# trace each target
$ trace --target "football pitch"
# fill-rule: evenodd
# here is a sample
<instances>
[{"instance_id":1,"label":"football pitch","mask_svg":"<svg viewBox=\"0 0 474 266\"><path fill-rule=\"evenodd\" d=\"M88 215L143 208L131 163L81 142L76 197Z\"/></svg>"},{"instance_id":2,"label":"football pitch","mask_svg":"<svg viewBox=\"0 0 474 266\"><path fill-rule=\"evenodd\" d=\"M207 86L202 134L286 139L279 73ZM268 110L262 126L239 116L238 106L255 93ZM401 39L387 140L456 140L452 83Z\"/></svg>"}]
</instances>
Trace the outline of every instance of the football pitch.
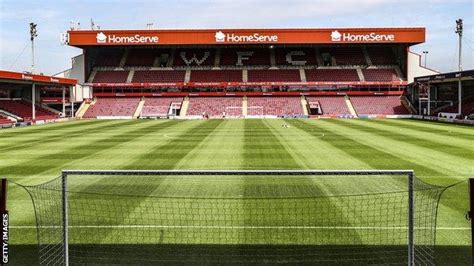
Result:
<instances>
[{"instance_id":1,"label":"football pitch","mask_svg":"<svg viewBox=\"0 0 474 266\"><path fill-rule=\"evenodd\" d=\"M461 182L474 175L474 127L408 120L250 120L212 120L204 121L160 120L105 120L79 121L24 128L0 130L0 175L24 185L34 185L54 179L65 169L269 169L348 169L413 169L419 179L434 185L446 186ZM464 218L468 207L467 183L463 182L446 190L439 203L436 244L446 263L469 263L470 238L469 222ZM35 256L35 249L31 248L37 241L36 237L34 209L30 198L24 189L12 184L9 188L9 205L11 224L12 257L29 263L28 257ZM199 185L199 193L212 194L221 189L231 193L246 189L244 182L235 179L228 182L213 182ZM168 184L162 192L170 195L184 193L179 184ZM357 186L352 179L341 179L339 185L342 191ZM141 204L129 204L123 211L132 215ZM150 182L147 186L153 190L159 190L160 185ZM111 182L107 184L113 192L116 184ZM305 193L305 190L295 190L290 193ZM383 243L378 239L374 239L373 245ZM96 239L103 244L107 239ZM154 240L143 238L148 243ZM267 219L272 220L271 211ZM356 235L365 233L350 232Z\"/></svg>"}]
</instances>

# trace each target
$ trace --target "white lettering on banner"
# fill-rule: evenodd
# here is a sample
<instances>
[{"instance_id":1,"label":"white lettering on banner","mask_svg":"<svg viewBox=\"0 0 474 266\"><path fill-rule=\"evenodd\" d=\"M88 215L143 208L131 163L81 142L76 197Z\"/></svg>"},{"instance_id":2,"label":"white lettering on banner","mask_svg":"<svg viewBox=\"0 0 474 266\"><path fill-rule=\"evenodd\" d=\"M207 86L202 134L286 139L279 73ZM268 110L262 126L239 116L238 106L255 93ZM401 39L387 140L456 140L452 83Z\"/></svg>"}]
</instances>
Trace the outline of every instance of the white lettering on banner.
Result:
<instances>
[{"instance_id":1,"label":"white lettering on banner","mask_svg":"<svg viewBox=\"0 0 474 266\"><path fill-rule=\"evenodd\" d=\"M130 36L122 36L110 35L106 35L102 32L101 32L97 34L96 39L97 43L110 43L115 44L126 43L124 44L132 43L130 44L137 43L158 43L159 41L159 37L157 36L143 36L139 34L137 34Z\"/></svg>"},{"instance_id":2,"label":"white lettering on banner","mask_svg":"<svg viewBox=\"0 0 474 266\"><path fill-rule=\"evenodd\" d=\"M249 42L278 42L278 35L274 34L275 35L266 35L258 33L251 34L247 35L237 35L233 33L229 34L226 34L221 31L219 31L215 33L215 38L216 42L228 42L232 43Z\"/></svg>"},{"instance_id":3,"label":"white lettering on banner","mask_svg":"<svg viewBox=\"0 0 474 266\"><path fill-rule=\"evenodd\" d=\"M374 32L372 32L368 34L364 34L340 33L336 30L332 32L331 33L331 40L334 42L344 41L347 42L391 42L395 41L395 35L393 34L378 34Z\"/></svg>"},{"instance_id":4,"label":"white lettering on banner","mask_svg":"<svg viewBox=\"0 0 474 266\"><path fill-rule=\"evenodd\" d=\"M305 56L305 53L302 51L292 51L286 54L286 61L290 64L296 66L301 66L305 65L307 61L305 60L293 60L292 56Z\"/></svg>"},{"instance_id":5,"label":"white lettering on banner","mask_svg":"<svg viewBox=\"0 0 474 266\"><path fill-rule=\"evenodd\" d=\"M237 52L237 56L238 56L236 65L239 66L243 66L243 60L249 60L249 57L253 55L254 52L252 51L244 51L242 52Z\"/></svg>"},{"instance_id":6,"label":"white lettering on banner","mask_svg":"<svg viewBox=\"0 0 474 266\"><path fill-rule=\"evenodd\" d=\"M9 261L9 217L8 213L3 213L2 216L2 262L3 264L7 264Z\"/></svg>"},{"instance_id":7,"label":"white lettering on banner","mask_svg":"<svg viewBox=\"0 0 474 266\"><path fill-rule=\"evenodd\" d=\"M210 52L206 51L201 59L198 59L196 55L197 54L193 54L193 56L191 59L187 59L186 56L186 52L181 52L180 55L181 58L188 66L191 65L192 62L194 62L198 65L200 65L210 56Z\"/></svg>"}]
</instances>

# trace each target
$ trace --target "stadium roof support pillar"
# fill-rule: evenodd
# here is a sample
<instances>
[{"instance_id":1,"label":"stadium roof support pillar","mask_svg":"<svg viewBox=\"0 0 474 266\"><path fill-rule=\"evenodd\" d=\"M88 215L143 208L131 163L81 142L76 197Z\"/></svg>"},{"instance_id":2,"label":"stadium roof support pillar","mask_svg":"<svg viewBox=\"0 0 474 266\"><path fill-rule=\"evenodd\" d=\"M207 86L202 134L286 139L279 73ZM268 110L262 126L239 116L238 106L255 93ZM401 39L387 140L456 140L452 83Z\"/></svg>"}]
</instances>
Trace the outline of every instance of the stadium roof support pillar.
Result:
<instances>
[{"instance_id":1,"label":"stadium roof support pillar","mask_svg":"<svg viewBox=\"0 0 474 266\"><path fill-rule=\"evenodd\" d=\"M427 115L431 115L431 89L432 88L428 87L427 94Z\"/></svg>"},{"instance_id":2,"label":"stadium roof support pillar","mask_svg":"<svg viewBox=\"0 0 474 266\"><path fill-rule=\"evenodd\" d=\"M36 91L35 83L33 81L32 86L31 102L32 104L32 118L33 122L36 121L35 105L36 99L35 91Z\"/></svg>"},{"instance_id":3,"label":"stadium roof support pillar","mask_svg":"<svg viewBox=\"0 0 474 266\"><path fill-rule=\"evenodd\" d=\"M62 90L62 113L61 117L65 117L65 88L63 85Z\"/></svg>"}]
</instances>

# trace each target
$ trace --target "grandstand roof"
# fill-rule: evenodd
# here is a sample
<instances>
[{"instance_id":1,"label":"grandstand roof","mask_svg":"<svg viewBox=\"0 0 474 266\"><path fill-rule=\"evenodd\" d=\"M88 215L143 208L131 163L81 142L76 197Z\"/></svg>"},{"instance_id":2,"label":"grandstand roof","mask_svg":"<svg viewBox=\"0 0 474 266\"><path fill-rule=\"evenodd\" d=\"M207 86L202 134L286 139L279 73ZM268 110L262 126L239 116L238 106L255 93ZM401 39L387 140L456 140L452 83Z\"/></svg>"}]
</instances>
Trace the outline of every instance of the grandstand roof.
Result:
<instances>
[{"instance_id":1,"label":"grandstand roof","mask_svg":"<svg viewBox=\"0 0 474 266\"><path fill-rule=\"evenodd\" d=\"M450 82L455 80L457 81L460 77L462 81L467 80L473 80L474 78L474 69L470 70L460 71L453 72L443 73L432 75L417 77L416 77L414 81L422 83L426 82L431 83L435 83Z\"/></svg>"},{"instance_id":2,"label":"grandstand roof","mask_svg":"<svg viewBox=\"0 0 474 266\"><path fill-rule=\"evenodd\" d=\"M21 84L39 83L49 85L66 85L68 86L77 84L77 80L73 79L55 77L51 76L39 75L27 73L16 72L0 70L0 83L23 83Z\"/></svg>"},{"instance_id":3,"label":"grandstand roof","mask_svg":"<svg viewBox=\"0 0 474 266\"><path fill-rule=\"evenodd\" d=\"M248 44L379 44L396 43L415 44L425 42L425 28L415 27L417 28L336 28L314 29L171 29L149 30L72 30L68 31L68 44L72 46L81 47L87 46L158 45L225 45Z\"/></svg>"}]
</instances>

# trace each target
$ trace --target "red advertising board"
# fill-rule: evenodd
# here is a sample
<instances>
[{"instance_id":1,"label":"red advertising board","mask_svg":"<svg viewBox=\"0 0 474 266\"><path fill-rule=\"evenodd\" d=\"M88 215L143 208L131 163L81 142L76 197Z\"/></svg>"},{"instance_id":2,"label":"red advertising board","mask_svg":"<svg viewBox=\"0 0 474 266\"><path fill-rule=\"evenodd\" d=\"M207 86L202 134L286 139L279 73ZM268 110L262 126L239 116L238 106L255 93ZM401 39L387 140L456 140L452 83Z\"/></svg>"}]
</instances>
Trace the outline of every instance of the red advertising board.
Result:
<instances>
[{"instance_id":1,"label":"red advertising board","mask_svg":"<svg viewBox=\"0 0 474 266\"><path fill-rule=\"evenodd\" d=\"M16 81L14 80L21 81L26 81L42 83L50 84L65 85L73 85L77 84L77 80L73 79L63 78L48 76L32 74L15 72L7 71L0 70L0 80L5 80L8 82L9 80Z\"/></svg>"},{"instance_id":2,"label":"red advertising board","mask_svg":"<svg viewBox=\"0 0 474 266\"><path fill-rule=\"evenodd\" d=\"M413 44L425 42L425 28L335 28L331 29L200 29L178 30L74 30L68 31L68 44L76 47L104 45L108 46L133 45L227 45L250 44L360 44L404 43Z\"/></svg>"}]
</instances>

